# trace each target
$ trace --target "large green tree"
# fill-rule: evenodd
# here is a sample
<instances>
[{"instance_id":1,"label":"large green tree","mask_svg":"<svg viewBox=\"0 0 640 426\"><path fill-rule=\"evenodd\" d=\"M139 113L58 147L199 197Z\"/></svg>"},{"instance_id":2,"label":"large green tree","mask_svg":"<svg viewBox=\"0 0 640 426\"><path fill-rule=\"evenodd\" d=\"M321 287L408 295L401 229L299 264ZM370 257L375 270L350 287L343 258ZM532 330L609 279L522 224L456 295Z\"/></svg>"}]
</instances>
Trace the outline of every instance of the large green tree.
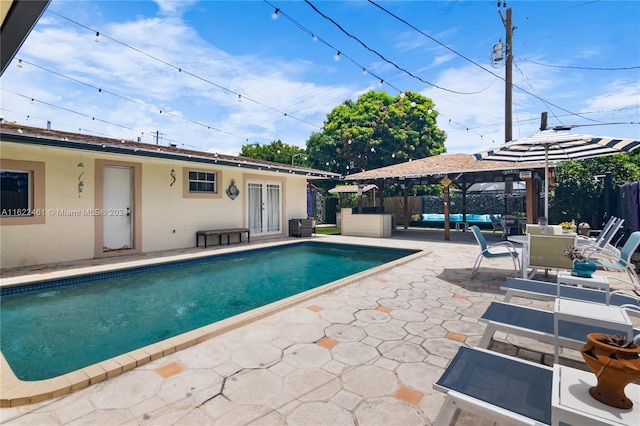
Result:
<instances>
[{"instance_id":1,"label":"large green tree","mask_svg":"<svg viewBox=\"0 0 640 426\"><path fill-rule=\"evenodd\" d=\"M627 182L640 181L640 148L629 154L622 154L578 161L566 161L559 163L556 167L556 185L554 194L550 201L550 220L553 224L574 219L578 222L588 222L590 226L599 228L605 215L613 212L605 211L604 194L604 180L600 177L607 172L611 172L613 189Z\"/></svg>"},{"instance_id":2,"label":"large green tree","mask_svg":"<svg viewBox=\"0 0 640 426\"><path fill-rule=\"evenodd\" d=\"M382 91L370 91L360 96L357 101L347 100L335 108L328 114L322 131L313 133L307 143L308 162L311 167L328 170L345 175L435 155L445 152L444 143L446 136L436 125L437 112L432 100L417 93L406 92L393 97Z\"/></svg>"},{"instance_id":3,"label":"large green tree","mask_svg":"<svg viewBox=\"0 0 640 426\"><path fill-rule=\"evenodd\" d=\"M289 164L294 164L300 166L306 166L307 164L305 150L297 146L283 143L281 140L277 140L267 145L263 145L256 143L243 145L241 149L240 156L254 159Z\"/></svg>"}]
</instances>

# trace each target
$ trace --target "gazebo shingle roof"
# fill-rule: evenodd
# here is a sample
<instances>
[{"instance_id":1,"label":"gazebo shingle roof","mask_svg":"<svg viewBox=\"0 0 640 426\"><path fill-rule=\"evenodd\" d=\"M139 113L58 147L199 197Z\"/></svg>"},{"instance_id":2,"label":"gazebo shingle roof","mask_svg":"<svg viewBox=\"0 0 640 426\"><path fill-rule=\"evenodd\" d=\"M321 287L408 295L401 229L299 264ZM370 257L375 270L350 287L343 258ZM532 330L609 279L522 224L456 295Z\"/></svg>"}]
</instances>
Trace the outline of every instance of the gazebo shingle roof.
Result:
<instances>
[{"instance_id":1,"label":"gazebo shingle roof","mask_svg":"<svg viewBox=\"0 0 640 426\"><path fill-rule=\"evenodd\" d=\"M544 164L540 162L514 163L509 163L493 161L477 160L472 154L443 154L410 161L394 165L366 171L346 176L344 180L350 180L367 181L379 179L407 179L442 176L444 174L498 172L509 170L533 169L544 168Z\"/></svg>"}]
</instances>

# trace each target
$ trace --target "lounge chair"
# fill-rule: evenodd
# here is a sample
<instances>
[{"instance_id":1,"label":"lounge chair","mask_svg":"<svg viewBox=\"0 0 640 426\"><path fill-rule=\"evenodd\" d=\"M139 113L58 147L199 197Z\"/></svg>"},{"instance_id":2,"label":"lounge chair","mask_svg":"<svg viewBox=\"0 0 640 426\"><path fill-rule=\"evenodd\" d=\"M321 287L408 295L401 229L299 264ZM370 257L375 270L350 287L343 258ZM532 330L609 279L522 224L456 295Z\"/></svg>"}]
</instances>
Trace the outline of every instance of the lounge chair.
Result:
<instances>
[{"instance_id":1,"label":"lounge chair","mask_svg":"<svg viewBox=\"0 0 640 426\"><path fill-rule=\"evenodd\" d=\"M508 257L512 259L516 273L516 275L519 271L519 266L518 253L511 242L503 241L488 246L484 237L478 226L473 225L469 228L473 231L474 236L480 247L481 251L475 261L471 276L472 278L476 275L483 258L501 258Z\"/></svg>"},{"instance_id":2,"label":"lounge chair","mask_svg":"<svg viewBox=\"0 0 640 426\"><path fill-rule=\"evenodd\" d=\"M515 278L508 278L500 289L507 292L503 301L509 303L514 296L538 300L552 300L559 297L596 303L607 304L626 307L635 306L640 309L640 294L636 295L625 291L616 291L610 292L594 289L527 279Z\"/></svg>"},{"instance_id":3,"label":"lounge chair","mask_svg":"<svg viewBox=\"0 0 640 426\"><path fill-rule=\"evenodd\" d=\"M500 331L510 334L518 335L553 345L557 342L554 332L554 313L546 310L493 301L479 320L487 324L479 345L480 347L487 348L496 331ZM586 343L586 335L590 333L621 334L621 330L598 326L581 324L573 322L559 321L557 345L578 350ZM640 334L640 330L633 330L633 335ZM589 313L585 311L585 318L588 318Z\"/></svg>"},{"instance_id":4,"label":"lounge chair","mask_svg":"<svg viewBox=\"0 0 640 426\"><path fill-rule=\"evenodd\" d=\"M611 245L611 242L613 238L618 232L624 222L624 219L613 217L613 220L608 227L603 228L603 231L595 241L590 241L583 238L577 238L577 246L582 250L585 255L593 254L604 251L619 253L618 249Z\"/></svg>"},{"instance_id":5,"label":"lounge chair","mask_svg":"<svg viewBox=\"0 0 640 426\"><path fill-rule=\"evenodd\" d=\"M549 425L552 421L552 404L553 368L514 357L477 348L469 348L462 345L438 381L433 385L434 389L446 393L446 398L433 425L448 425L452 423L456 408L471 412L499 424Z\"/></svg>"},{"instance_id":6,"label":"lounge chair","mask_svg":"<svg viewBox=\"0 0 640 426\"><path fill-rule=\"evenodd\" d=\"M620 250L619 254L606 250L602 250L596 253L591 253L588 260L593 262L607 270L626 271L631 281L620 280L633 286L636 291L640 290L640 280L635 271L635 265L630 261L633 255L640 244L640 231L634 231L629 237L623 246ZM608 257L610 260L601 259L600 256Z\"/></svg>"}]
</instances>

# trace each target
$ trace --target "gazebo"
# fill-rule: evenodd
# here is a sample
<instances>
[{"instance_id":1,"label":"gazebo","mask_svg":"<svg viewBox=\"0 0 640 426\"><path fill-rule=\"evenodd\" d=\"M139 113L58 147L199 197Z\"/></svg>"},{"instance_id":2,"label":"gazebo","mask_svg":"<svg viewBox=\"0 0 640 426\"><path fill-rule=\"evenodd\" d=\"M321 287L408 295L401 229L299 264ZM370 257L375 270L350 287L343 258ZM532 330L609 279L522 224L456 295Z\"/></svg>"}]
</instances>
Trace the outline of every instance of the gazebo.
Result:
<instances>
[{"instance_id":1,"label":"gazebo","mask_svg":"<svg viewBox=\"0 0 640 426\"><path fill-rule=\"evenodd\" d=\"M454 185L461 189L463 194L463 218L466 213L466 193L469 187L476 183L524 181L526 185L526 194L527 200L526 211L527 221L531 223L537 221L538 201L538 195L541 187L540 182L544 181L544 162L530 162L513 164L495 161L477 160L474 155L458 153L433 156L345 176L344 180L356 182L360 185L375 184L379 188L380 204L381 211L384 211L383 191L385 186L395 184L402 188L405 199L404 205L406 210L408 204L406 201L410 188L416 185L428 185L439 184L444 186L445 240L449 240L449 213L450 201L449 194L450 186ZM405 218L409 212L405 211Z\"/></svg>"}]
</instances>

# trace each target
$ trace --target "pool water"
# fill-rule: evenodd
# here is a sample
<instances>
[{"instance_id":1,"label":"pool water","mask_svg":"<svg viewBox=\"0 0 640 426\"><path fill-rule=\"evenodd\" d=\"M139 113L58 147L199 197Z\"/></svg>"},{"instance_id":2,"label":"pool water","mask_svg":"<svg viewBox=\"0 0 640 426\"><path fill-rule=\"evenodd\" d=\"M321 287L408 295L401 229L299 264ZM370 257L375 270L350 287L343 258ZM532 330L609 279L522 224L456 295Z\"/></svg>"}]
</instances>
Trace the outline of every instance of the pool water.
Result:
<instances>
[{"instance_id":1,"label":"pool water","mask_svg":"<svg viewBox=\"0 0 640 426\"><path fill-rule=\"evenodd\" d=\"M0 296L0 330L1 350L17 377L24 381L45 379L58 376L282 299L414 253L409 250L385 249L309 242L234 253L174 264L159 270L132 271L124 276L110 277L79 284L66 285Z\"/></svg>"}]
</instances>

